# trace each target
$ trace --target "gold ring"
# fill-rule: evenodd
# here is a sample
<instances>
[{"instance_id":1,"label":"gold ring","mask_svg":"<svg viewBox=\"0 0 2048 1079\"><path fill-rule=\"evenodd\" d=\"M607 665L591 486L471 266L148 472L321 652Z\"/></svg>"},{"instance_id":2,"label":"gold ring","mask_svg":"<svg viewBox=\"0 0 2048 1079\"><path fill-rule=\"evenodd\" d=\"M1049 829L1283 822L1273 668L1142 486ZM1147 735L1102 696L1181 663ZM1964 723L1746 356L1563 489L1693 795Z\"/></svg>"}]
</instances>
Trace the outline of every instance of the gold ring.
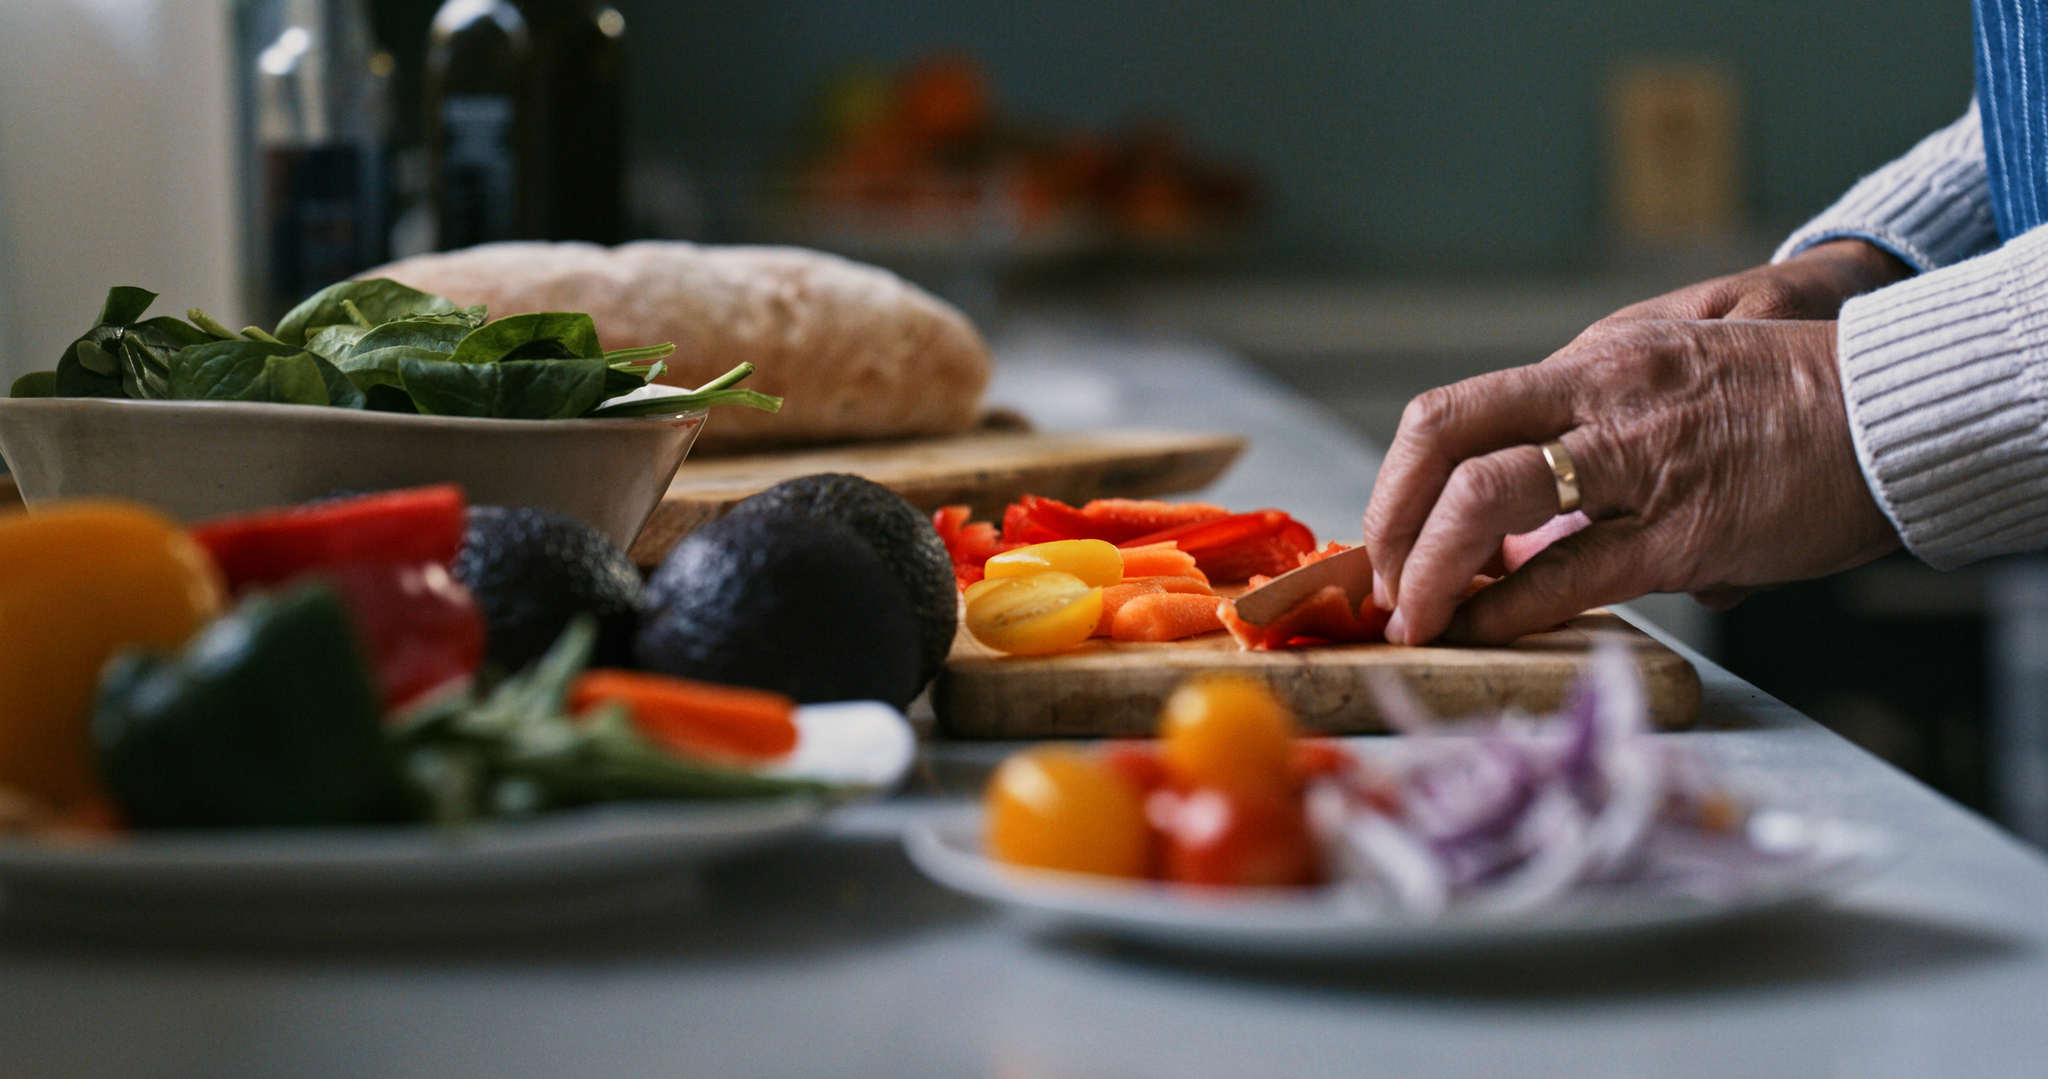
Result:
<instances>
[{"instance_id":1,"label":"gold ring","mask_svg":"<svg viewBox=\"0 0 2048 1079\"><path fill-rule=\"evenodd\" d=\"M1542 453L1554 476L1557 491L1560 515L1575 512L1581 506L1581 495L1575 462L1561 440L1555 440L1541 446Z\"/></svg>"}]
</instances>

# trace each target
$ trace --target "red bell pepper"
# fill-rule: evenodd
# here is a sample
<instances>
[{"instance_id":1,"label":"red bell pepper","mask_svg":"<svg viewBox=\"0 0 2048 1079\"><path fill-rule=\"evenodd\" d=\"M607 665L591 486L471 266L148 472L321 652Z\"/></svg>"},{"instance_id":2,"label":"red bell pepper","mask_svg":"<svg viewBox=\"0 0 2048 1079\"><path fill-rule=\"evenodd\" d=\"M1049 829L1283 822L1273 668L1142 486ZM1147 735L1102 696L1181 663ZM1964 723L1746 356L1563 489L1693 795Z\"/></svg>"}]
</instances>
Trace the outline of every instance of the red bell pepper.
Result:
<instances>
[{"instance_id":1,"label":"red bell pepper","mask_svg":"<svg viewBox=\"0 0 2048 1079\"><path fill-rule=\"evenodd\" d=\"M1281 511L1269 509L1211 520L1190 522L1125 541L1119 546L1132 547L1171 541L1196 559L1197 566L1215 583L1239 583L1255 575L1277 575L1298 567L1301 557L1316 550L1314 536L1308 528Z\"/></svg>"},{"instance_id":2,"label":"red bell pepper","mask_svg":"<svg viewBox=\"0 0 2048 1079\"><path fill-rule=\"evenodd\" d=\"M398 707L447 682L474 674L485 653L485 626L471 595L447 573L461 547L467 527L467 501L459 486L441 485L313 503L296 508L214 519L192 528L193 537L212 554L233 590L270 586L309 574L328 580L342 593L387 709Z\"/></svg>"},{"instance_id":3,"label":"red bell pepper","mask_svg":"<svg viewBox=\"0 0 2048 1079\"><path fill-rule=\"evenodd\" d=\"M461 547L467 526L467 502L461 489L454 485L440 485L313 503L301 507L218 518L192 527L192 535L214 558L234 591L250 585L278 583L311 568L366 562L451 565Z\"/></svg>"},{"instance_id":4,"label":"red bell pepper","mask_svg":"<svg viewBox=\"0 0 2048 1079\"><path fill-rule=\"evenodd\" d=\"M1167 528L1227 517L1229 510L1209 503L1172 503L1152 500L1098 499L1077 508L1054 499L1027 494L1005 511L1002 535L1007 543L1026 544L1071 539L1098 539L1122 545L1135 538Z\"/></svg>"},{"instance_id":5,"label":"red bell pepper","mask_svg":"<svg viewBox=\"0 0 2048 1079\"><path fill-rule=\"evenodd\" d=\"M332 583L341 594L366 655L371 660L380 697L387 711L400 707L437 688L475 674L486 651L486 630L480 613L467 589L439 564L355 563L317 568L309 574Z\"/></svg>"},{"instance_id":6,"label":"red bell pepper","mask_svg":"<svg viewBox=\"0 0 2048 1079\"><path fill-rule=\"evenodd\" d=\"M1220 604L1218 614L1242 650L1271 650L1304 644L1377 642L1385 640L1385 627L1391 614L1376 607L1369 597L1354 610L1343 589L1333 585L1320 590L1264 626L1254 625L1238 617L1233 604Z\"/></svg>"},{"instance_id":7,"label":"red bell pepper","mask_svg":"<svg viewBox=\"0 0 2048 1079\"><path fill-rule=\"evenodd\" d=\"M983 578L983 566L990 557L1019 544L1004 544L992 522L970 522L971 508L965 505L942 506L934 515L933 523L953 562L957 583L961 589Z\"/></svg>"}]
</instances>

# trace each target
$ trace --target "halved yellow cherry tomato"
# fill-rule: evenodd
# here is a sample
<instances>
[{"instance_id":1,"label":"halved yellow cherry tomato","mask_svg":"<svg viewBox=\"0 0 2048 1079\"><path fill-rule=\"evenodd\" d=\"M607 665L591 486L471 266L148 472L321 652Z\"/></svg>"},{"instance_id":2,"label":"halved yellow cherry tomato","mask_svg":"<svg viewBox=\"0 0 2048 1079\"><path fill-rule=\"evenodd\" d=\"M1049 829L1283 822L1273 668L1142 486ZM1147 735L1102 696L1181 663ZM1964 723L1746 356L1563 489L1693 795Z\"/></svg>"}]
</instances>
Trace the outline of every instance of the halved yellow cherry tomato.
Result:
<instances>
[{"instance_id":1,"label":"halved yellow cherry tomato","mask_svg":"<svg viewBox=\"0 0 2048 1079\"><path fill-rule=\"evenodd\" d=\"M974 637L989 647L1016 654L1038 655L1062 651L1084 643L1094 632L1102 611L1102 589L1092 588L1073 574L1053 571L977 583L967 594L965 622Z\"/></svg>"},{"instance_id":2,"label":"halved yellow cherry tomato","mask_svg":"<svg viewBox=\"0 0 2048 1079\"><path fill-rule=\"evenodd\" d=\"M1194 678L1180 685L1165 702L1159 731L1162 764L1173 781L1186 786L1269 792L1291 788L1297 781L1292 766L1295 743L1295 721L1289 709L1262 683L1241 676L1213 675Z\"/></svg>"},{"instance_id":3,"label":"halved yellow cherry tomato","mask_svg":"<svg viewBox=\"0 0 2048 1079\"><path fill-rule=\"evenodd\" d=\"M1050 746L1009 756L992 776L984 796L985 843L991 856L1009 864L1124 877L1145 877L1150 863L1150 836L1139 792L1096 756L1068 747Z\"/></svg>"},{"instance_id":4,"label":"halved yellow cherry tomato","mask_svg":"<svg viewBox=\"0 0 2048 1079\"><path fill-rule=\"evenodd\" d=\"M962 595L963 603L971 604L975 599L1008 579L1009 578L985 578L967 586L963 591Z\"/></svg>"},{"instance_id":5,"label":"halved yellow cherry tomato","mask_svg":"<svg viewBox=\"0 0 2048 1079\"><path fill-rule=\"evenodd\" d=\"M1013 549L991 556L984 566L985 577L990 579L1023 576L1049 571L1057 571L1071 574L1091 586L1105 587L1119 583L1124 576L1122 555L1114 545L1099 539L1078 539L1047 542Z\"/></svg>"}]
</instances>

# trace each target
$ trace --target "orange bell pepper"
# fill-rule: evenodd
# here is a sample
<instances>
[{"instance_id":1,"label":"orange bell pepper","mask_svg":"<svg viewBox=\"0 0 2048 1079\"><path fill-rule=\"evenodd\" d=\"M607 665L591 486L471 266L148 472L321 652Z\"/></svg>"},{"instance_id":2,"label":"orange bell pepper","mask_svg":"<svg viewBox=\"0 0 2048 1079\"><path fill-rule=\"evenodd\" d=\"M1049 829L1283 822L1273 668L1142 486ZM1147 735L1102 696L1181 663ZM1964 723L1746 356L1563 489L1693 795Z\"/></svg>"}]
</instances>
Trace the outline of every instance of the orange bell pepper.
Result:
<instances>
[{"instance_id":1,"label":"orange bell pepper","mask_svg":"<svg viewBox=\"0 0 2048 1079\"><path fill-rule=\"evenodd\" d=\"M87 730L102 668L114 653L133 647L170 651L178 648L222 610L223 590L220 574L206 553L176 523L145 507L111 501L58 504L35 513L0 516L0 787L14 787L66 814L104 798Z\"/></svg>"}]
</instances>

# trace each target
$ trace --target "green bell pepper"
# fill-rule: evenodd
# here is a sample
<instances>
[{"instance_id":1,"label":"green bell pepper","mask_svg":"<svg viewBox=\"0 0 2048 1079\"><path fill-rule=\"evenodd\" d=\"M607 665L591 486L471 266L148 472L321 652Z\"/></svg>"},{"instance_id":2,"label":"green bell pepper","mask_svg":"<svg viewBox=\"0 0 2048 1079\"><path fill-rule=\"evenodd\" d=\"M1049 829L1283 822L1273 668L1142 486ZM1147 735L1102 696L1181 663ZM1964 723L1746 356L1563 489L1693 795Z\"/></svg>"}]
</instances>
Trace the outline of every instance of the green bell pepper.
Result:
<instances>
[{"instance_id":1,"label":"green bell pepper","mask_svg":"<svg viewBox=\"0 0 2048 1079\"><path fill-rule=\"evenodd\" d=\"M138 827L322 826L383 822L414 817L393 750L382 730L378 702L345 610L332 589L313 583L278 596L255 595L204 631L176 658L133 652L113 660L103 679L91 730L103 776L131 823Z\"/></svg>"}]
</instances>

